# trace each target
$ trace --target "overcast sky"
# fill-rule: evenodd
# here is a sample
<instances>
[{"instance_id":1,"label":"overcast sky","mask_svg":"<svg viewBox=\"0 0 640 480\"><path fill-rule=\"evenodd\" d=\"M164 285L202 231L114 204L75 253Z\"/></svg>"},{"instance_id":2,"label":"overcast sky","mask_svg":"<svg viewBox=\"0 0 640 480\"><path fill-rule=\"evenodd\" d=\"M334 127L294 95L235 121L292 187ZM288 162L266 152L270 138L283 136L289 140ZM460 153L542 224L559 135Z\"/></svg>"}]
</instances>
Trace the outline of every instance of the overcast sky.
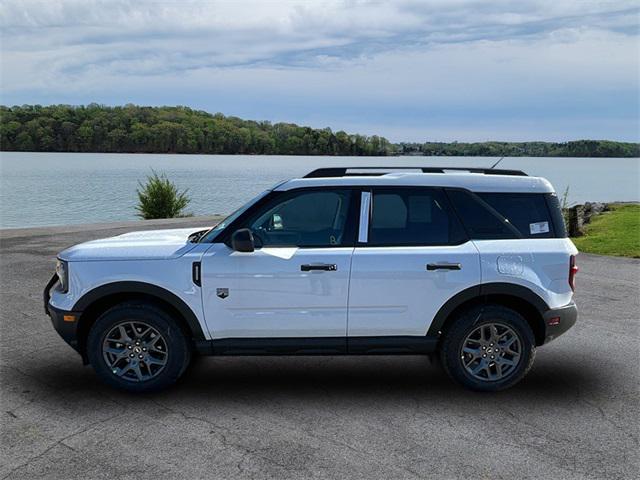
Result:
<instances>
[{"instance_id":1,"label":"overcast sky","mask_svg":"<svg viewBox=\"0 0 640 480\"><path fill-rule=\"evenodd\" d=\"M640 137L638 82L640 69L639 10L637 1L521 0L517 1L461 0L419 1L193 1L3 0L0 4L1 50L1 103L7 105L34 103L179 105L251 119L291 122L367 134L379 133L394 141L568 140L586 138L638 141Z\"/></svg>"}]
</instances>

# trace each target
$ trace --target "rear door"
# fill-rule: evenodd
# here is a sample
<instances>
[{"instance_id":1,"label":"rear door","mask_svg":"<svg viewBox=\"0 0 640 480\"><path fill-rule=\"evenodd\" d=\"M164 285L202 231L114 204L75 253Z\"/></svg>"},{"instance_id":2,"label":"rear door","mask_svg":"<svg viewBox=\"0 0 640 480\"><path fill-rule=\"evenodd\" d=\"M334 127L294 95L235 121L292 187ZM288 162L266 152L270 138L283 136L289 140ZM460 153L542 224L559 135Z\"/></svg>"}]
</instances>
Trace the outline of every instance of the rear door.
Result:
<instances>
[{"instance_id":1,"label":"rear door","mask_svg":"<svg viewBox=\"0 0 640 480\"><path fill-rule=\"evenodd\" d=\"M349 302L348 337L371 336L424 336L439 308L456 293L480 283L479 253L472 242L468 241L458 219L450 207L446 196L441 189L421 187L384 187L363 193L358 243L353 254Z\"/></svg>"}]
</instances>

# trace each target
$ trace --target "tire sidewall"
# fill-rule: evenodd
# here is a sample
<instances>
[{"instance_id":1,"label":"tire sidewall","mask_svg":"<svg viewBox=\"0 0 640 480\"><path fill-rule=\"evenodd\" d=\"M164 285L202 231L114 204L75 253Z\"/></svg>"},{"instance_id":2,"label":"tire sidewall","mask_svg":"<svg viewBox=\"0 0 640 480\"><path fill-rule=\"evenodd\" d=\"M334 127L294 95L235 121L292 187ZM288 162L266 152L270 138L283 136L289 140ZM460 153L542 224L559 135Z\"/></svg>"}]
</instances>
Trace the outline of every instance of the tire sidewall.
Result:
<instances>
[{"instance_id":1,"label":"tire sidewall","mask_svg":"<svg viewBox=\"0 0 640 480\"><path fill-rule=\"evenodd\" d=\"M447 373L457 382L468 388L478 391L500 391L515 385L523 378L531 367L535 356L535 337L527 321L518 313L506 307L489 305L479 308L473 309L460 316L445 335L441 350L441 359ZM515 369L504 378L496 381L483 381L472 376L465 368L462 362L460 354L463 342L471 332L480 326L489 323L497 323L505 325L513 329L522 345L522 352L520 361Z\"/></svg>"},{"instance_id":2,"label":"tire sidewall","mask_svg":"<svg viewBox=\"0 0 640 480\"><path fill-rule=\"evenodd\" d=\"M100 378L109 385L119 389L134 392L145 392L161 390L176 382L188 365L190 358L190 349L189 344L183 333L167 313L160 309L151 305L143 304L124 304L111 308L100 316L91 328L87 341L87 355L90 363ZM102 348L104 339L114 326L123 321L142 321L153 327L164 337L168 351L168 360L163 370L155 377L143 382L135 382L115 376L104 360Z\"/></svg>"}]
</instances>

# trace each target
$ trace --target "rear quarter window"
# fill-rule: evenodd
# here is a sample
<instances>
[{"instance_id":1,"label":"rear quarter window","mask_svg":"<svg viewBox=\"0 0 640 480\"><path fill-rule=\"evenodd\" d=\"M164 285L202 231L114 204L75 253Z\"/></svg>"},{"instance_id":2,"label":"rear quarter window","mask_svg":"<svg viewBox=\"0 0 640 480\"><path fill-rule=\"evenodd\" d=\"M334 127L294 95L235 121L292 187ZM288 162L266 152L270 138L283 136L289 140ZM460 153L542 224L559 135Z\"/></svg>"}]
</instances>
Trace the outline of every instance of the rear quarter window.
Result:
<instances>
[{"instance_id":1,"label":"rear quarter window","mask_svg":"<svg viewBox=\"0 0 640 480\"><path fill-rule=\"evenodd\" d=\"M470 237L474 239L554 238L565 237L566 233L558 200L554 194L513 193L473 193L462 190L448 190L447 192Z\"/></svg>"},{"instance_id":2,"label":"rear quarter window","mask_svg":"<svg viewBox=\"0 0 640 480\"><path fill-rule=\"evenodd\" d=\"M477 195L486 202L505 218L512 225L517 229L524 238L553 238L556 236L554 223L549 210L544 194L498 193L480 193Z\"/></svg>"}]
</instances>

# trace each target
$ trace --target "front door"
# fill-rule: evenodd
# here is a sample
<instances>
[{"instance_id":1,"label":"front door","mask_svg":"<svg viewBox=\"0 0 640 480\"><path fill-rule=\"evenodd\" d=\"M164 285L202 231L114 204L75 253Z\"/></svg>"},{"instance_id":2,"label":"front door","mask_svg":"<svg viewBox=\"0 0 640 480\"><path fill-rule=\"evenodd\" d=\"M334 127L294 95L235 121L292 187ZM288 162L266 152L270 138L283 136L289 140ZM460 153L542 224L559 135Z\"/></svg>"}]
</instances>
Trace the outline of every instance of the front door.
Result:
<instances>
[{"instance_id":1,"label":"front door","mask_svg":"<svg viewBox=\"0 0 640 480\"><path fill-rule=\"evenodd\" d=\"M355 213L351 190L300 189L292 191L274 193L242 222L232 228L249 228L253 233L256 245L255 251L250 253L236 252L224 243L214 243L202 258L202 287L206 321L210 331L215 339L230 338L275 338L346 337L348 291L351 260L355 238L355 230L348 219Z\"/></svg>"},{"instance_id":2,"label":"front door","mask_svg":"<svg viewBox=\"0 0 640 480\"><path fill-rule=\"evenodd\" d=\"M425 336L432 320L442 305L455 294L467 288L480 284L480 267L478 251L472 242L468 241L459 221L448 205L448 200L441 189L417 187L373 188L371 193L363 193L363 208L370 204L370 215L361 215L365 220L360 226L359 243L354 252L350 290L348 332L349 337L376 336Z\"/></svg>"}]
</instances>

